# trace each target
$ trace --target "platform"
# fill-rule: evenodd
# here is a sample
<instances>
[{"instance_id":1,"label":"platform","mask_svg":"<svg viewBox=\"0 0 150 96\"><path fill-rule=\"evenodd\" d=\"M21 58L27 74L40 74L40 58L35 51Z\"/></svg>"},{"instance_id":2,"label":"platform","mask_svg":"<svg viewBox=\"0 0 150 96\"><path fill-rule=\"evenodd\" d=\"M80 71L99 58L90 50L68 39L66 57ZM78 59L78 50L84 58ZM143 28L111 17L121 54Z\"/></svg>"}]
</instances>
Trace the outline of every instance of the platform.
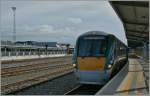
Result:
<instances>
[{"instance_id":1,"label":"platform","mask_svg":"<svg viewBox=\"0 0 150 96\"><path fill-rule=\"evenodd\" d=\"M62 57L67 55L65 54L52 54L50 55L39 55L41 56L36 55L24 56L7 56L1 57L1 61L6 61L15 60L19 60L32 59L44 58L53 57Z\"/></svg>"},{"instance_id":2,"label":"platform","mask_svg":"<svg viewBox=\"0 0 150 96\"><path fill-rule=\"evenodd\" d=\"M125 68L120 71L122 72L120 72L111 80L98 92L97 91L97 95L104 94L111 95L109 94L118 95L145 95L149 93L148 87L149 89L149 87L147 83L149 82L149 67L147 67L148 65L148 63L146 63L142 60L140 59L130 58L129 60L129 64L128 71L126 75L123 74L125 74L127 70L125 70ZM146 69L148 70L145 70Z\"/></svg>"},{"instance_id":3,"label":"platform","mask_svg":"<svg viewBox=\"0 0 150 96\"><path fill-rule=\"evenodd\" d=\"M127 75L123 81L117 89L116 92L118 94L133 94L131 95L135 94L139 94L137 95L142 94L147 94L147 87L145 82L144 71L141 64L140 63L137 59L129 59L129 71Z\"/></svg>"}]
</instances>

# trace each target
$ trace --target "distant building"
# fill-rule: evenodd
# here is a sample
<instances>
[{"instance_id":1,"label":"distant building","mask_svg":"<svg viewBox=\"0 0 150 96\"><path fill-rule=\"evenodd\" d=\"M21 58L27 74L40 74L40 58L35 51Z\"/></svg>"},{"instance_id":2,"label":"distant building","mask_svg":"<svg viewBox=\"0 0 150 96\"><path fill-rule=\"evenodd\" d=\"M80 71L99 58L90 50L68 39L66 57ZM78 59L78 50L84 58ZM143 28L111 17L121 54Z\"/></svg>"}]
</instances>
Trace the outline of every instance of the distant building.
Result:
<instances>
[{"instance_id":1,"label":"distant building","mask_svg":"<svg viewBox=\"0 0 150 96\"><path fill-rule=\"evenodd\" d=\"M57 43L57 47L58 47L64 48L65 46L65 48L70 46L70 44L64 43Z\"/></svg>"},{"instance_id":2,"label":"distant building","mask_svg":"<svg viewBox=\"0 0 150 96\"><path fill-rule=\"evenodd\" d=\"M1 40L1 45L11 45L14 44L10 41L5 41Z\"/></svg>"},{"instance_id":3,"label":"distant building","mask_svg":"<svg viewBox=\"0 0 150 96\"><path fill-rule=\"evenodd\" d=\"M44 47L56 47L63 48L67 48L71 45L69 44L62 43L54 42L44 42L30 41L19 41L15 42L16 47L17 45L22 46L22 45L25 46L31 46ZM12 45L14 44L10 41L1 41L1 45L5 46L6 45Z\"/></svg>"},{"instance_id":4,"label":"distant building","mask_svg":"<svg viewBox=\"0 0 150 96\"><path fill-rule=\"evenodd\" d=\"M25 41L21 42L23 41L20 41L16 42L16 46L18 44L29 45L42 47L48 46L46 47L57 47L57 42L44 42L30 41Z\"/></svg>"}]
</instances>

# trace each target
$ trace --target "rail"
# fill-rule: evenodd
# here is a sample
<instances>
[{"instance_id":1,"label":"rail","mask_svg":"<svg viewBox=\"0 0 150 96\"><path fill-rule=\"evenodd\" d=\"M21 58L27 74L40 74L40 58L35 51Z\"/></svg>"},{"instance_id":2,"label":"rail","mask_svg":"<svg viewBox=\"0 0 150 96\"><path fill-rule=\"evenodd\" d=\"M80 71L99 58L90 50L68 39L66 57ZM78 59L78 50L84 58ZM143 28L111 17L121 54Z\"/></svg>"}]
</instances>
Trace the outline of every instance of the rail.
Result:
<instances>
[{"instance_id":1,"label":"rail","mask_svg":"<svg viewBox=\"0 0 150 96\"><path fill-rule=\"evenodd\" d=\"M1 67L2 67L1 72L1 80L2 84L1 86L2 90L2 94L8 94L12 92L17 91L24 88L47 81L54 78L64 75L68 73L73 72L74 67L72 66L71 61L71 56L67 56L63 57L55 57L51 58L35 59L20 61L16 61L8 62L10 61L2 62Z\"/></svg>"}]
</instances>

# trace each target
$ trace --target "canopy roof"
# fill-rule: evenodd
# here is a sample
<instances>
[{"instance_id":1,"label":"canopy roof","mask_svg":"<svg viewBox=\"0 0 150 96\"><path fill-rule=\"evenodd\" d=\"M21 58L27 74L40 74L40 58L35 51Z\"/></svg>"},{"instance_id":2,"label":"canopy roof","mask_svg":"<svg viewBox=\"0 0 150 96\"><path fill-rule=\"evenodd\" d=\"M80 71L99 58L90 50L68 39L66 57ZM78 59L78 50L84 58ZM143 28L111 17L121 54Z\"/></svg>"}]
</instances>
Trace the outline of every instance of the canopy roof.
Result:
<instances>
[{"instance_id":1,"label":"canopy roof","mask_svg":"<svg viewBox=\"0 0 150 96\"><path fill-rule=\"evenodd\" d=\"M125 29L126 35L128 42L129 47L135 47L142 46L144 41L149 41L149 2L147 1L110 1L110 3L113 8L123 23Z\"/></svg>"}]
</instances>

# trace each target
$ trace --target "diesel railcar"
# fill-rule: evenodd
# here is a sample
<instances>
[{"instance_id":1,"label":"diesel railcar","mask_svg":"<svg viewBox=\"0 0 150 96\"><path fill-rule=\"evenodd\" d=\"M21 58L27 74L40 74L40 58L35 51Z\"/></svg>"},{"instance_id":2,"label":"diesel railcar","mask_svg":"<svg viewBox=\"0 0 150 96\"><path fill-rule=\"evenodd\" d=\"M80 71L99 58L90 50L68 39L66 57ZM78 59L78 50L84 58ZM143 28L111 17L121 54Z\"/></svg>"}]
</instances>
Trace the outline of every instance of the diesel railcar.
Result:
<instances>
[{"instance_id":1,"label":"diesel railcar","mask_svg":"<svg viewBox=\"0 0 150 96\"><path fill-rule=\"evenodd\" d=\"M74 50L73 61L73 66L75 66L75 72L78 79L80 83L85 84L97 84L102 85L104 84L111 78L126 64L128 60L127 45L126 45L117 38L114 35L99 31L89 31L91 32L87 32L79 36L76 42L76 45Z\"/></svg>"}]
</instances>

